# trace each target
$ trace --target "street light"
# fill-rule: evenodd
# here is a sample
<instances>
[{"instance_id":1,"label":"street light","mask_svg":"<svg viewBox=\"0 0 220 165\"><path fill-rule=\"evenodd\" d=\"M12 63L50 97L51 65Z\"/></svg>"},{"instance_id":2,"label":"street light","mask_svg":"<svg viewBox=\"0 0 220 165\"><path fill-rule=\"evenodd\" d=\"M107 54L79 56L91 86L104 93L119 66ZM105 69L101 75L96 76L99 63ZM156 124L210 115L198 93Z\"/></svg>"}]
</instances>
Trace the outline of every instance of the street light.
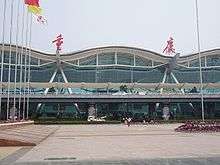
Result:
<instances>
[{"instance_id":1,"label":"street light","mask_svg":"<svg viewBox=\"0 0 220 165\"><path fill-rule=\"evenodd\" d=\"M203 83L202 72L201 57L200 42L200 33L199 29L200 31L199 26L199 13L198 4L198 0L195 0L196 8L196 17L197 33L197 38L198 50L199 62L200 78L200 91L201 97L202 113L202 121L204 122L205 119L204 114L204 104L203 89Z\"/></svg>"}]
</instances>

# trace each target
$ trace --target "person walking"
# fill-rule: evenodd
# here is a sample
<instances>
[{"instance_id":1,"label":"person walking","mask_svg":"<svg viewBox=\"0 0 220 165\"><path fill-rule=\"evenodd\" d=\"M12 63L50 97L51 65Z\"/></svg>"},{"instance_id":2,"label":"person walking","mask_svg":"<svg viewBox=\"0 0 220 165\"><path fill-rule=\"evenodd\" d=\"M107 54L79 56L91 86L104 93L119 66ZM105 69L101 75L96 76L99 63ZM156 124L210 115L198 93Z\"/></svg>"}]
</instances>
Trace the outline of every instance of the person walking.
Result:
<instances>
[{"instance_id":1,"label":"person walking","mask_svg":"<svg viewBox=\"0 0 220 165\"><path fill-rule=\"evenodd\" d=\"M132 118L131 120L130 116L127 120L127 124L129 128L131 124L131 122Z\"/></svg>"}]
</instances>

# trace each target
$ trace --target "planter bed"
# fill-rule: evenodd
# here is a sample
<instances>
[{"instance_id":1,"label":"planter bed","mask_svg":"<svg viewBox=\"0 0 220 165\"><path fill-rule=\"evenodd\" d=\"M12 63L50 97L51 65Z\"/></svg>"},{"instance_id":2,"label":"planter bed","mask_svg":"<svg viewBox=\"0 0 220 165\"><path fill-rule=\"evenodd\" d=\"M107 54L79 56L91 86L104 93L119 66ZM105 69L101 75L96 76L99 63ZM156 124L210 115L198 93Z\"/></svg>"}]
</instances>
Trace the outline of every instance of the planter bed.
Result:
<instances>
[{"instance_id":1,"label":"planter bed","mask_svg":"<svg viewBox=\"0 0 220 165\"><path fill-rule=\"evenodd\" d=\"M202 121L189 121L175 129L176 132L186 132L190 133L199 132L220 132L220 122L212 121L200 122Z\"/></svg>"}]
</instances>

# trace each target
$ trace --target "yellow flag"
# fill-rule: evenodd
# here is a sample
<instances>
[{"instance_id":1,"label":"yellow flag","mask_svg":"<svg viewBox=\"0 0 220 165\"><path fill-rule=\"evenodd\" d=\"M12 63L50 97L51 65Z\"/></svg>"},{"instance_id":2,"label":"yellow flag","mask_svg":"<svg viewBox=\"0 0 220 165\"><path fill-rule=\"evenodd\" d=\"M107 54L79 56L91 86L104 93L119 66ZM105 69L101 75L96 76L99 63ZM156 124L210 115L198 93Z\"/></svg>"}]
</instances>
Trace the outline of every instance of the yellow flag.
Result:
<instances>
[{"instance_id":1,"label":"yellow flag","mask_svg":"<svg viewBox=\"0 0 220 165\"><path fill-rule=\"evenodd\" d=\"M36 15L37 15L41 14L42 10L41 8L36 6L30 5L28 5L28 11Z\"/></svg>"}]
</instances>

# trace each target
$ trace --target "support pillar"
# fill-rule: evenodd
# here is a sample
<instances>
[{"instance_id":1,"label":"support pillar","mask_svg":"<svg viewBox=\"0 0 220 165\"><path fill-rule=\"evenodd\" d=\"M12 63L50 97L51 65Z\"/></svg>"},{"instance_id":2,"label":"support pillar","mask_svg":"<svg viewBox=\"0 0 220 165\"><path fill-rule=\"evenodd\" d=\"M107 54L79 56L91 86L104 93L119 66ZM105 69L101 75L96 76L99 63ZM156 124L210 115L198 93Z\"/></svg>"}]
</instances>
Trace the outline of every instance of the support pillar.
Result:
<instances>
[{"instance_id":1,"label":"support pillar","mask_svg":"<svg viewBox=\"0 0 220 165\"><path fill-rule=\"evenodd\" d=\"M162 82L163 85L166 81L167 75L167 67L164 73L164 76ZM163 92L163 88L161 88L160 91L161 95Z\"/></svg>"},{"instance_id":2,"label":"support pillar","mask_svg":"<svg viewBox=\"0 0 220 165\"><path fill-rule=\"evenodd\" d=\"M149 118L154 120L156 117L156 103L149 103Z\"/></svg>"},{"instance_id":3,"label":"support pillar","mask_svg":"<svg viewBox=\"0 0 220 165\"><path fill-rule=\"evenodd\" d=\"M52 83L53 82L58 70L56 68L49 82L50 83ZM44 90L44 95L46 95L48 93L49 89L50 88L46 88L45 92ZM37 112L41 107L42 103L39 103L37 107Z\"/></svg>"},{"instance_id":4,"label":"support pillar","mask_svg":"<svg viewBox=\"0 0 220 165\"><path fill-rule=\"evenodd\" d=\"M90 121L94 121L96 118L96 112L95 105L94 104L90 104L88 110L88 119L86 120Z\"/></svg>"},{"instance_id":5,"label":"support pillar","mask_svg":"<svg viewBox=\"0 0 220 165\"><path fill-rule=\"evenodd\" d=\"M68 81L64 72L61 66L60 69L60 70L65 83L68 83ZM70 88L68 88L68 92L69 94L73 94L72 89Z\"/></svg>"},{"instance_id":6,"label":"support pillar","mask_svg":"<svg viewBox=\"0 0 220 165\"><path fill-rule=\"evenodd\" d=\"M168 104L164 104L164 106L162 110L163 112L163 116L162 116L165 121L168 121L170 117L170 109Z\"/></svg>"}]
</instances>

